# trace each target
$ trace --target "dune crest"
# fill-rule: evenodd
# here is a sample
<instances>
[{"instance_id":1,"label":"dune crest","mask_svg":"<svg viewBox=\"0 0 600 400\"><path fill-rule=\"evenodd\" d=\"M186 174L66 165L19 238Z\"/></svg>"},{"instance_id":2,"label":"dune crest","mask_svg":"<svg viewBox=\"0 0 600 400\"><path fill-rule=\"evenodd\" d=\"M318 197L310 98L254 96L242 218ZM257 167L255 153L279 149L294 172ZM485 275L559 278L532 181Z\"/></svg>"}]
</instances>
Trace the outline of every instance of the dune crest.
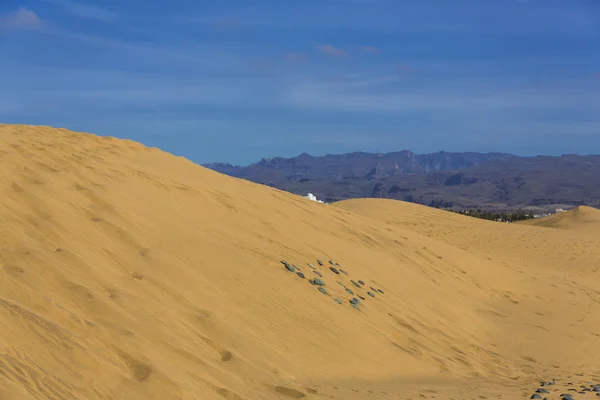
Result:
<instances>
[{"instance_id":1,"label":"dune crest","mask_svg":"<svg viewBox=\"0 0 600 400\"><path fill-rule=\"evenodd\" d=\"M597 269L600 251L569 237L566 232L519 225L496 224L398 202L359 200L325 206L301 197L213 172L182 158L129 141L46 127L0 124L0 332L0 397L30 399L284 399L288 398L389 399L435 396L440 398L523 393L537 379L597 373L597 356L589 351L600 340L599 283ZM305 278L284 268L280 260L297 265ZM319 277L325 282L325 294L307 280ZM348 301L359 296L364 298L357 310ZM599 244L589 236L587 245Z\"/></svg>"}]
</instances>

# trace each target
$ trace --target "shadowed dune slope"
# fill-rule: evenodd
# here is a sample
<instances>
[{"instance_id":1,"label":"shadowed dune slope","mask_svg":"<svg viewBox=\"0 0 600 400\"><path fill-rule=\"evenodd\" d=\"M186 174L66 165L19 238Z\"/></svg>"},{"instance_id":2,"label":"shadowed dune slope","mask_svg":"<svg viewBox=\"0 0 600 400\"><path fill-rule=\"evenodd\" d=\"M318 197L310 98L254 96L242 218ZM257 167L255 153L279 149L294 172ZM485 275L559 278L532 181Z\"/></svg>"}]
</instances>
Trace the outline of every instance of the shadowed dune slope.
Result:
<instances>
[{"instance_id":1,"label":"shadowed dune slope","mask_svg":"<svg viewBox=\"0 0 600 400\"><path fill-rule=\"evenodd\" d=\"M210 171L182 158L129 141L44 127L0 124L0 398L37 399L261 399L309 398L319 399L410 398L437 392L436 398L468 398L486 385L511 393L521 393L526 383L544 376L597 372L598 356L589 351L600 341L600 315L598 301L598 242L590 237L577 241L561 231L526 226L494 224L399 202L362 200L327 205ZM306 281L315 274L309 263L322 275L327 295ZM280 259L300 266L306 280L285 270ZM337 261L349 275L332 273L326 264L329 259ZM365 297L358 310L348 304L353 295ZM364 288L355 287L349 280L364 281ZM383 291L369 297L370 285Z\"/></svg>"}]
</instances>

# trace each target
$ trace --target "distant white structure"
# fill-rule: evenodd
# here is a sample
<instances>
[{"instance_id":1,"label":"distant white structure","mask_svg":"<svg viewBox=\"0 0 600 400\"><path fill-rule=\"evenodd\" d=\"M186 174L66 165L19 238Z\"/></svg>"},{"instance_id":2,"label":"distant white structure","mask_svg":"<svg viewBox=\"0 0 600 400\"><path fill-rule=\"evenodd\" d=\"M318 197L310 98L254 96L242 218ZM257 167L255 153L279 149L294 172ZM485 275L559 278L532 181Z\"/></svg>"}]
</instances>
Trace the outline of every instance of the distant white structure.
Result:
<instances>
[{"instance_id":1,"label":"distant white structure","mask_svg":"<svg viewBox=\"0 0 600 400\"><path fill-rule=\"evenodd\" d=\"M534 214L533 217L536 218L542 218L547 217L553 215L553 213L549 212L548 213L538 214ZM563 212L561 211L555 211L558 212ZM562 210L565 211L567 210Z\"/></svg>"},{"instance_id":2,"label":"distant white structure","mask_svg":"<svg viewBox=\"0 0 600 400\"><path fill-rule=\"evenodd\" d=\"M307 198L310 200L320 203L324 203L324 201L320 200L318 200L316 196L311 193L308 193L306 197Z\"/></svg>"}]
</instances>

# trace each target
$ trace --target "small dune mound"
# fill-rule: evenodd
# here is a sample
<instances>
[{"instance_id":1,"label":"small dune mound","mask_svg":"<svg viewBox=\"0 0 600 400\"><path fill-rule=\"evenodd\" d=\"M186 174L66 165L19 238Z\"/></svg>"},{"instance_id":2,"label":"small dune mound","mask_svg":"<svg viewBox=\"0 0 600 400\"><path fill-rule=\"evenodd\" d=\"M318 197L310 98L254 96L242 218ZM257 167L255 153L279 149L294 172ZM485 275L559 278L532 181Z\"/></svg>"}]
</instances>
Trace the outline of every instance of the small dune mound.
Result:
<instances>
[{"instance_id":1,"label":"small dune mound","mask_svg":"<svg viewBox=\"0 0 600 400\"><path fill-rule=\"evenodd\" d=\"M546 217L530 220L520 222L526 225L550 228L570 230L574 232L578 232L600 236L600 210L586 206L579 206L572 210L560 212L554 214Z\"/></svg>"}]
</instances>

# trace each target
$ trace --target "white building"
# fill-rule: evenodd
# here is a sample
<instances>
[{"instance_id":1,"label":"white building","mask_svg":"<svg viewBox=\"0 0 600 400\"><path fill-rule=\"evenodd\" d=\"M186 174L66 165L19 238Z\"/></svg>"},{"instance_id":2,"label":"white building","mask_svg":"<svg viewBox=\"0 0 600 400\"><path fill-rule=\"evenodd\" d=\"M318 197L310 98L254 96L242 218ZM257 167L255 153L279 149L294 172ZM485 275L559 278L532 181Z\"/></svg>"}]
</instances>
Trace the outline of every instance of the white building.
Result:
<instances>
[{"instance_id":1,"label":"white building","mask_svg":"<svg viewBox=\"0 0 600 400\"><path fill-rule=\"evenodd\" d=\"M311 194L313 193L307 193L309 194L305 197L308 198L310 200L320 203L325 203L321 200L318 200L315 195Z\"/></svg>"}]
</instances>

